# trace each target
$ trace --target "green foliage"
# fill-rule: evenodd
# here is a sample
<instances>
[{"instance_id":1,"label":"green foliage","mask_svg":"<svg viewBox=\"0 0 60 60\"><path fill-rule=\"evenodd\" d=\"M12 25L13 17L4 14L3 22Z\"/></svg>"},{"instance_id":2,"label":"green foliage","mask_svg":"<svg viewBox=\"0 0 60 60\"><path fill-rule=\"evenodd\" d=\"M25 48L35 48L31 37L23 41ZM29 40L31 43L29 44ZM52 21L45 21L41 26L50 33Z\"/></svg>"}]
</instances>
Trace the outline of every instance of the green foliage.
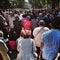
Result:
<instances>
[{"instance_id":1,"label":"green foliage","mask_svg":"<svg viewBox=\"0 0 60 60\"><path fill-rule=\"evenodd\" d=\"M36 8L40 8L44 7L45 3L46 5L45 1L47 0L29 0L33 7Z\"/></svg>"},{"instance_id":2,"label":"green foliage","mask_svg":"<svg viewBox=\"0 0 60 60\"><path fill-rule=\"evenodd\" d=\"M0 0L0 8L9 8L10 6L9 0Z\"/></svg>"},{"instance_id":3,"label":"green foliage","mask_svg":"<svg viewBox=\"0 0 60 60\"><path fill-rule=\"evenodd\" d=\"M38 0L29 0L32 5L32 7L37 8L42 7L42 3L41 5L40 0L36 1Z\"/></svg>"},{"instance_id":4,"label":"green foliage","mask_svg":"<svg viewBox=\"0 0 60 60\"><path fill-rule=\"evenodd\" d=\"M18 0L17 4L18 3L17 7L18 6L19 8L23 8L24 2L24 0Z\"/></svg>"},{"instance_id":5,"label":"green foliage","mask_svg":"<svg viewBox=\"0 0 60 60\"><path fill-rule=\"evenodd\" d=\"M23 8L23 6L24 0L9 0L12 8L13 7Z\"/></svg>"},{"instance_id":6,"label":"green foliage","mask_svg":"<svg viewBox=\"0 0 60 60\"><path fill-rule=\"evenodd\" d=\"M58 6L60 5L58 4L60 1L60 0L29 0L29 1L33 8L49 8L53 6L53 7ZM24 0L0 0L0 8L6 8L13 7L11 8L15 7L22 8L24 7ZM28 6L30 6L29 3ZM25 5L27 5L26 3ZM55 1L55 2L54 3L54 1Z\"/></svg>"},{"instance_id":7,"label":"green foliage","mask_svg":"<svg viewBox=\"0 0 60 60\"><path fill-rule=\"evenodd\" d=\"M55 0L53 1L53 0L29 0L30 2L34 8L51 8L52 7L52 4L54 5L57 5L58 6L58 2L56 2L56 1L58 1L58 0ZM60 0L59 0L60 1ZM55 1L55 2L54 2ZM52 3L53 2L53 3ZM54 4L53 3L54 3Z\"/></svg>"}]
</instances>

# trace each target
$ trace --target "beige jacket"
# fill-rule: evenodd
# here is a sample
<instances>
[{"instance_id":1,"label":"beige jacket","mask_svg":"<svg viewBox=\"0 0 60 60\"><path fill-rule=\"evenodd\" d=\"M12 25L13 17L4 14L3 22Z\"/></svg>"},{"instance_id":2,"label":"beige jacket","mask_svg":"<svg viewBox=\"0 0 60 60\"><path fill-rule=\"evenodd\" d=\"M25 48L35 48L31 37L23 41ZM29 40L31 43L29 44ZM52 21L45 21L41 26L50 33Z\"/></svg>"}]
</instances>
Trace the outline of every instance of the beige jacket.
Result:
<instances>
[{"instance_id":1,"label":"beige jacket","mask_svg":"<svg viewBox=\"0 0 60 60\"><path fill-rule=\"evenodd\" d=\"M7 53L8 49L5 43L3 42L5 41L0 40L0 54L2 55L3 59L4 60L10 60L10 59Z\"/></svg>"},{"instance_id":2,"label":"beige jacket","mask_svg":"<svg viewBox=\"0 0 60 60\"><path fill-rule=\"evenodd\" d=\"M34 40L37 47L40 47L40 45L42 38L42 33L49 30L49 28L41 26L40 27L36 27L33 31ZM41 31L41 29L42 29L42 30Z\"/></svg>"}]
</instances>

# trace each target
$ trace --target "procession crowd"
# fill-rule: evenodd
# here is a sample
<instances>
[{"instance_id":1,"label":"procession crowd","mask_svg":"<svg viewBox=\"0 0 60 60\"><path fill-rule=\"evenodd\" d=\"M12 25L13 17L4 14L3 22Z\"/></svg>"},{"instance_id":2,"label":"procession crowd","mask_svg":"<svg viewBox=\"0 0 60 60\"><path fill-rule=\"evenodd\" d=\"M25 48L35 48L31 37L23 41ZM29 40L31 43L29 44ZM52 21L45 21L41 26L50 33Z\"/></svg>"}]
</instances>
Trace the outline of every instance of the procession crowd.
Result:
<instances>
[{"instance_id":1,"label":"procession crowd","mask_svg":"<svg viewBox=\"0 0 60 60\"><path fill-rule=\"evenodd\" d=\"M56 10L48 9L0 9L0 60L55 60L55 58L56 58L60 48L60 9L54 9ZM60 59L59 57L58 60Z\"/></svg>"}]
</instances>

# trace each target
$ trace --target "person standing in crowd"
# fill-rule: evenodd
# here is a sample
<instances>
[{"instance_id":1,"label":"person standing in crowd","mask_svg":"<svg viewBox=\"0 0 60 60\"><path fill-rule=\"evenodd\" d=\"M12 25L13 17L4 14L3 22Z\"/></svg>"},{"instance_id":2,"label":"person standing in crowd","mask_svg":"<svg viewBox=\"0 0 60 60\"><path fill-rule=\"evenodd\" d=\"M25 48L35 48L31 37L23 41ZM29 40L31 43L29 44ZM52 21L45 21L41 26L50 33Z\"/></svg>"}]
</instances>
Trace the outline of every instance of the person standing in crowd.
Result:
<instances>
[{"instance_id":1,"label":"person standing in crowd","mask_svg":"<svg viewBox=\"0 0 60 60\"><path fill-rule=\"evenodd\" d=\"M40 47L42 51L42 55L43 59L48 60L55 60L56 56L57 56L58 50L60 46L60 17L56 16L52 21L51 23L52 29L48 31L43 33L42 35L42 39Z\"/></svg>"},{"instance_id":2,"label":"person standing in crowd","mask_svg":"<svg viewBox=\"0 0 60 60\"><path fill-rule=\"evenodd\" d=\"M23 15L23 18L21 24L22 22L22 29L28 30L32 31L32 23L31 16L29 16ZM32 33L31 31L31 35L32 37Z\"/></svg>"},{"instance_id":3,"label":"person standing in crowd","mask_svg":"<svg viewBox=\"0 0 60 60\"><path fill-rule=\"evenodd\" d=\"M8 42L7 40L6 44L8 48L8 53L11 60L15 60L17 56L18 51L17 50L17 45L16 41L17 37L16 32L15 33L14 29L11 29L9 32Z\"/></svg>"},{"instance_id":4,"label":"person standing in crowd","mask_svg":"<svg viewBox=\"0 0 60 60\"><path fill-rule=\"evenodd\" d=\"M49 30L49 28L44 26L45 24L44 20L40 20L39 25L39 27L36 27L33 31L34 40L37 48L37 53L38 55L37 60L39 60L40 50L40 45L41 41L42 33Z\"/></svg>"},{"instance_id":5,"label":"person standing in crowd","mask_svg":"<svg viewBox=\"0 0 60 60\"><path fill-rule=\"evenodd\" d=\"M17 39L20 35L20 34L22 27L21 21L19 21L19 17L17 16L16 15L15 20L13 23L14 25L14 29L17 35Z\"/></svg>"},{"instance_id":6,"label":"person standing in crowd","mask_svg":"<svg viewBox=\"0 0 60 60\"><path fill-rule=\"evenodd\" d=\"M38 23L39 21L44 19L43 13L39 13L37 19L38 19Z\"/></svg>"},{"instance_id":7,"label":"person standing in crowd","mask_svg":"<svg viewBox=\"0 0 60 60\"><path fill-rule=\"evenodd\" d=\"M10 59L7 52L8 52L8 49L6 45L5 40L3 36L3 32L1 31L0 31L0 60L10 60Z\"/></svg>"},{"instance_id":8,"label":"person standing in crowd","mask_svg":"<svg viewBox=\"0 0 60 60\"><path fill-rule=\"evenodd\" d=\"M9 28L14 28L13 20L14 21L15 20L14 15L12 11L10 11L8 17Z\"/></svg>"},{"instance_id":9,"label":"person standing in crowd","mask_svg":"<svg viewBox=\"0 0 60 60\"><path fill-rule=\"evenodd\" d=\"M17 60L35 60L33 54L36 50L35 43L34 45L34 40L30 38L31 32L28 30L22 30L21 33L22 38L21 36L20 39L17 39L17 48L18 52L19 52L17 56Z\"/></svg>"}]
</instances>

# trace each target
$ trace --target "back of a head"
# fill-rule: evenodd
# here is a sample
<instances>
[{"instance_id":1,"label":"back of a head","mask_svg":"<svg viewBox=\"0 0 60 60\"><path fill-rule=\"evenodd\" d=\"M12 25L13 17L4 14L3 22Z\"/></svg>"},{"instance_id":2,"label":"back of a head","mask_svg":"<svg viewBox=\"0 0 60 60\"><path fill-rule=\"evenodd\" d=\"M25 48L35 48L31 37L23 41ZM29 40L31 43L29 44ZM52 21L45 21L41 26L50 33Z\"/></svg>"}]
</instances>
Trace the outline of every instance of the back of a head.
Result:
<instances>
[{"instance_id":1,"label":"back of a head","mask_svg":"<svg viewBox=\"0 0 60 60\"><path fill-rule=\"evenodd\" d=\"M45 24L44 20L40 20L38 25L40 26L44 26Z\"/></svg>"},{"instance_id":2,"label":"back of a head","mask_svg":"<svg viewBox=\"0 0 60 60\"><path fill-rule=\"evenodd\" d=\"M22 29L21 32L21 36L25 38L29 38L31 35L31 31L29 30Z\"/></svg>"},{"instance_id":3,"label":"back of a head","mask_svg":"<svg viewBox=\"0 0 60 60\"><path fill-rule=\"evenodd\" d=\"M60 29L60 17L58 16L57 16L52 20L51 24L52 22L52 27L55 29Z\"/></svg>"}]
</instances>

